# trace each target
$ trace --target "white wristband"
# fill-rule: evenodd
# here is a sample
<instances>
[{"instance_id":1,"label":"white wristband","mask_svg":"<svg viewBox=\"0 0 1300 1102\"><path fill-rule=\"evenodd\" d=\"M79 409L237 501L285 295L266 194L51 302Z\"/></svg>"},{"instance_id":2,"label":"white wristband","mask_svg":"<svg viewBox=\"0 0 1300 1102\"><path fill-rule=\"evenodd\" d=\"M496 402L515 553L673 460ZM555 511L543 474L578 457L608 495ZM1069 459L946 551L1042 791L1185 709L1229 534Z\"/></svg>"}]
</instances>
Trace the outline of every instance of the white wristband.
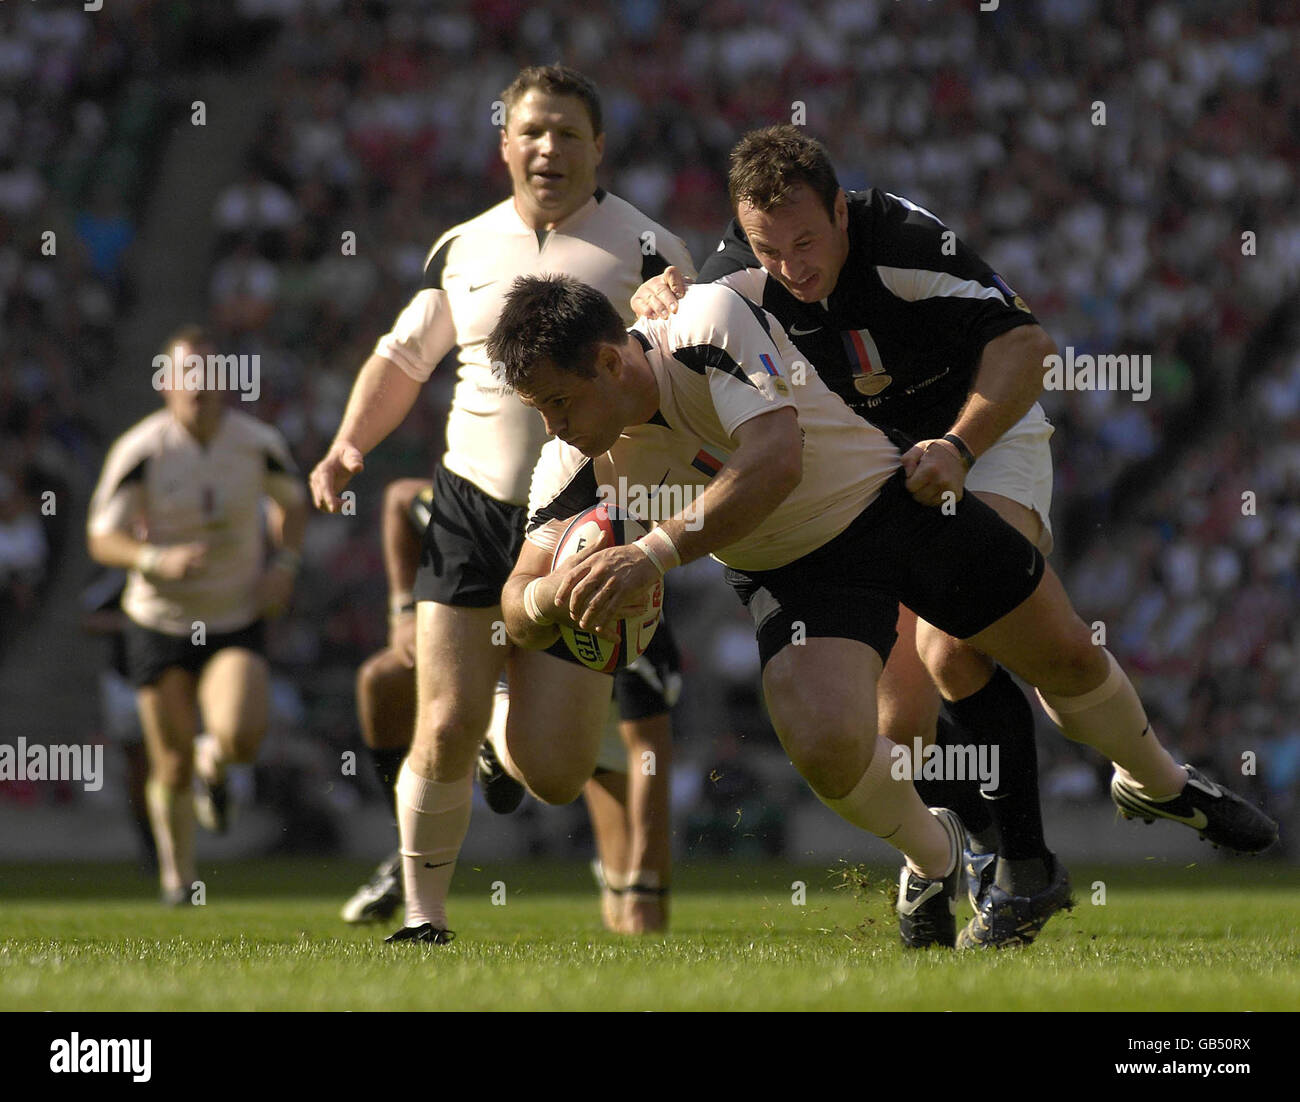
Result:
<instances>
[{"instance_id":1,"label":"white wristband","mask_svg":"<svg viewBox=\"0 0 1300 1102\"><path fill-rule=\"evenodd\" d=\"M139 573L147 576L155 570L162 556L162 550L155 546L146 544L141 546L136 556L134 566Z\"/></svg>"},{"instance_id":2,"label":"white wristband","mask_svg":"<svg viewBox=\"0 0 1300 1102\"><path fill-rule=\"evenodd\" d=\"M550 623L541 610L536 595L536 587L540 584L541 578L535 578L526 585L522 596L525 614L532 623L541 626Z\"/></svg>"},{"instance_id":3,"label":"white wristband","mask_svg":"<svg viewBox=\"0 0 1300 1102\"><path fill-rule=\"evenodd\" d=\"M681 565L680 555L671 537L661 528L656 528L632 543L645 553L662 577L668 570Z\"/></svg>"}]
</instances>

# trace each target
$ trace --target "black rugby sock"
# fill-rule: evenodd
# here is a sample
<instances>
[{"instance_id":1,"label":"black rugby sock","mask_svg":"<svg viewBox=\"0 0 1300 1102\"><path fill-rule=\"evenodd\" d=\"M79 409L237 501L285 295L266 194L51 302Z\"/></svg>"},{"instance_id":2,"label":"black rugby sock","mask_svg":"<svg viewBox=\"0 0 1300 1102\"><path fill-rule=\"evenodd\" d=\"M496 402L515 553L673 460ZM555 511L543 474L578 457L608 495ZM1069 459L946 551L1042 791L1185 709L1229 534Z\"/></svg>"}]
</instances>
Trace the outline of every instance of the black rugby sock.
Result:
<instances>
[{"instance_id":1,"label":"black rugby sock","mask_svg":"<svg viewBox=\"0 0 1300 1102\"><path fill-rule=\"evenodd\" d=\"M927 807L946 807L956 812L969 833L987 844L994 824L990 803L981 798L978 780L925 779L919 778L920 765L913 763L914 786ZM936 746L961 745L976 741L947 717L940 714L937 721Z\"/></svg>"},{"instance_id":2,"label":"black rugby sock","mask_svg":"<svg viewBox=\"0 0 1300 1102\"><path fill-rule=\"evenodd\" d=\"M396 807L395 783L403 762L408 752L406 749L388 749L370 748L371 754L376 776L391 810L394 824L397 818Z\"/></svg>"},{"instance_id":3,"label":"black rugby sock","mask_svg":"<svg viewBox=\"0 0 1300 1102\"><path fill-rule=\"evenodd\" d=\"M1043 859L1037 858L1021 860L1009 860L999 857L995 866L995 881L996 885L1011 894L1019 896L1033 896L1045 891L1050 885L1047 862Z\"/></svg>"},{"instance_id":4,"label":"black rugby sock","mask_svg":"<svg viewBox=\"0 0 1300 1102\"><path fill-rule=\"evenodd\" d=\"M999 833L999 880L1014 879L1018 894L1032 894L1046 886L1047 860L1050 854L1044 839L1038 789L1038 772L1033 717L1029 702L1004 668L998 667L985 688L961 700L944 703L949 715L974 736L974 741L998 748L996 785L986 790L984 799Z\"/></svg>"}]
</instances>

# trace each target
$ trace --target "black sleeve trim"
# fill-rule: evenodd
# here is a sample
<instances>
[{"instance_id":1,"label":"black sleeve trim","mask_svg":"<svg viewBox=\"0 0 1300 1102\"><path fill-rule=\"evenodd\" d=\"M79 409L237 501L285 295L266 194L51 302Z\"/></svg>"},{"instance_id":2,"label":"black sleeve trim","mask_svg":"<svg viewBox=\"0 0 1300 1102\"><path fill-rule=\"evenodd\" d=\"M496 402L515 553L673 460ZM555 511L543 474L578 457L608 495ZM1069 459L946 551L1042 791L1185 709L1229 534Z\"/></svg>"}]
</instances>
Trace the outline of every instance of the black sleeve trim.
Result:
<instances>
[{"instance_id":1,"label":"black sleeve trim","mask_svg":"<svg viewBox=\"0 0 1300 1102\"><path fill-rule=\"evenodd\" d=\"M643 255L641 269L641 282L643 283L652 278L663 273L669 265L659 252L655 251Z\"/></svg>"},{"instance_id":2,"label":"black sleeve trim","mask_svg":"<svg viewBox=\"0 0 1300 1102\"><path fill-rule=\"evenodd\" d=\"M760 307L756 305L743 295L733 289L733 292L749 310L758 322L770 340L772 340L772 335L766 312Z\"/></svg>"},{"instance_id":3,"label":"black sleeve trim","mask_svg":"<svg viewBox=\"0 0 1300 1102\"><path fill-rule=\"evenodd\" d=\"M710 344L704 344L679 348L673 352L673 356L686 367L698 374L705 375L707 369L711 368L722 371L753 387L755 385L726 350Z\"/></svg>"},{"instance_id":4,"label":"black sleeve trim","mask_svg":"<svg viewBox=\"0 0 1300 1102\"><path fill-rule=\"evenodd\" d=\"M527 531L531 532L553 520L567 520L598 504L600 501L593 462L588 458L574 474L564 488L551 501L536 512L529 520Z\"/></svg>"},{"instance_id":5,"label":"black sleeve trim","mask_svg":"<svg viewBox=\"0 0 1300 1102\"><path fill-rule=\"evenodd\" d=\"M268 450L265 455L265 461L266 469L269 474L282 474L292 476L296 476L298 472L295 466L291 465L287 467L282 463L277 455L272 451Z\"/></svg>"},{"instance_id":6,"label":"black sleeve trim","mask_svg":"<svg viewBox=\"0 0 1300 1102\"><path fill-rule=\"evenodd\" d=\"M139 461L136 465L121 478L109 496L110 500L124 487L130 484L144 485L148 462L150 457L146 456Z\"/></svg>"},{"instance_id":7,"label":"black sleeve trim","mask_svg":"<svg viewBox=\"0 0 1300 1102\"><path fill-rule=\"evenodd\" d=\"M457 238L451 238L443 244L429 260L425 267L422 289L442 289L442 281L450 247Z\"/></svg>"}]
</instances>

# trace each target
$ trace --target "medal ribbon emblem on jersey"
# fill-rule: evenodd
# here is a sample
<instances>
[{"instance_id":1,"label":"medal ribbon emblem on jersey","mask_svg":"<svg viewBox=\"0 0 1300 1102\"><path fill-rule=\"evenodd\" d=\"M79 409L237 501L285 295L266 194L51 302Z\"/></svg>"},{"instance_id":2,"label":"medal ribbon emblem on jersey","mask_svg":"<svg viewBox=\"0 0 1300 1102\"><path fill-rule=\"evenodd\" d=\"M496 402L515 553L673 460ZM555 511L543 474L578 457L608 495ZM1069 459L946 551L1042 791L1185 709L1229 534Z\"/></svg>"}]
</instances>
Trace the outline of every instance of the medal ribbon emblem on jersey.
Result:
<instances>
[{"instance_id":1,"label":"medal ribbon emblem on jersey","mask_svg":"<svg viewBox=\"0 0 1300 1102\"><path fill-rule=\"evenodd\" d=\"M1024 301L997 273L993 273L992 277L996 285L999 289L1015 308L1027 313L1031 312Z\"/></svg>"},{"instance_id":2,"label":"medal ribbon emblem on jersey","mask_svg":"<svg viewBox=\"0 0 1300 1102\"><path fill-rule=\"evenodd\" d=\"M759 359L766 372L773 380L773 385L778 394L784 396L788 396L789 392L788 388L771 358L765 354L760 354Z\"/></svg>"},{"instance_id":3,"label":"medal ribbon emblem on jersey","mask_svg":"<svg viewBox=\"0 0 1300 1102\"><path fill-rule=\"evenodd\" d=\"M854 388L863 395L872 396L882 392L892 381L892 377L885 373L877 345L867 329L854 331L842 331L841 336L851 370Z\"/></svg>"}]
</instances>

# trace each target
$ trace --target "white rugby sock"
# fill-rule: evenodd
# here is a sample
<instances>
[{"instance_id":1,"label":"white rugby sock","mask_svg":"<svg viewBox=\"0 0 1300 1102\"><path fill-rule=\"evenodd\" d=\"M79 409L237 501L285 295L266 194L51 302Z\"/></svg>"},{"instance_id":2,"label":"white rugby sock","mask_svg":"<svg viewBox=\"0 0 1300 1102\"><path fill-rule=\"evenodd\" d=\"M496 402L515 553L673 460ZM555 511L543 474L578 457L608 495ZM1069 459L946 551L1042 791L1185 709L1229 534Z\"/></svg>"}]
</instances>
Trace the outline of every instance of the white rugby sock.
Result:
<instances>
[{"instance_id":1,"label":"white rugby sock","mask_svg":"<svg viewBox=\"0 0 1300 1102\"><path fill-rule=\"evenodd\" d=\"M502 685L498 685L494 695L493 706L487 734L487 738L506 773L526 787L522 774L510 755L506 737L506 732L509 710L509 694Z\"/></svg>"},{"instance_id":2,"label":"white rugby sock","mask_svg":"<svg viewBox=\"0 0 1300 1102\"><path fill-rule=\"evenodd\" d=\"M406 901L405 926L417 926L427 922L440 929L447 929L446 900L456 861L469 825L472 803L472 774L453 782L437 782L420 776L411 769L409 759L402 765L395 788Z\"/></svg>"},{"instance_id":3,"label":"white rugby sock","mask_svg":"<svg viewBox=\"0 0 1300 1102\"><path fill-rule=\"evenodd\" d=\"M167 787L159 781L151 779L146 782L146 803L156 845L162 891L168 895L189 894L196 877L194 853L195 818L192 792L188 789L178 792Z\"/></svg>"},{"instance_id":4,"label":"white rugby sock","mask_svg":"<svg viewBox=\"0 0 1300 1102\"><path fill-rule=\"evenodd\" d=\"M1131 682L1109 651L1104 650L1110 670L1102 684L1087 693L1069 697L1037 693L1046 711L1067 738L1093 747L1115 763L1123 779L1143 790L1143 794L1156 799L1177 795L1186 783L1187 773L1160 743L1150 726L1144 708Z\"/></svg>"},{"instance_id":5,"label":"white rugby sock","mask_svg":"<svg viewBox=\"0 0 1300 1102\"><path fill-rule=\"evenodd\" d=\"M223 759L220 745L215 736L207 733L201 733L196 736L194 743L194 762L195 768L201 778L210 783L220 783L225 777L226 763Z\"/></svg>"},{"instance_id":6,"label":"white rugby sock","mask_svg":"<svg viewBox=\"0 0 1300 1102\"><path fill-rule=\"evenodd\" d=\"M919 798L911 779L894 779L891 769L891 750L895 744L881 736L877 736L874 755L858 783L846 796L836 799L819 798L828 807L845 820L881 838L901 851L915 871L930 880L948 875L959 856L954 857L948 834Z\"/></svg>"}]
</instances>

